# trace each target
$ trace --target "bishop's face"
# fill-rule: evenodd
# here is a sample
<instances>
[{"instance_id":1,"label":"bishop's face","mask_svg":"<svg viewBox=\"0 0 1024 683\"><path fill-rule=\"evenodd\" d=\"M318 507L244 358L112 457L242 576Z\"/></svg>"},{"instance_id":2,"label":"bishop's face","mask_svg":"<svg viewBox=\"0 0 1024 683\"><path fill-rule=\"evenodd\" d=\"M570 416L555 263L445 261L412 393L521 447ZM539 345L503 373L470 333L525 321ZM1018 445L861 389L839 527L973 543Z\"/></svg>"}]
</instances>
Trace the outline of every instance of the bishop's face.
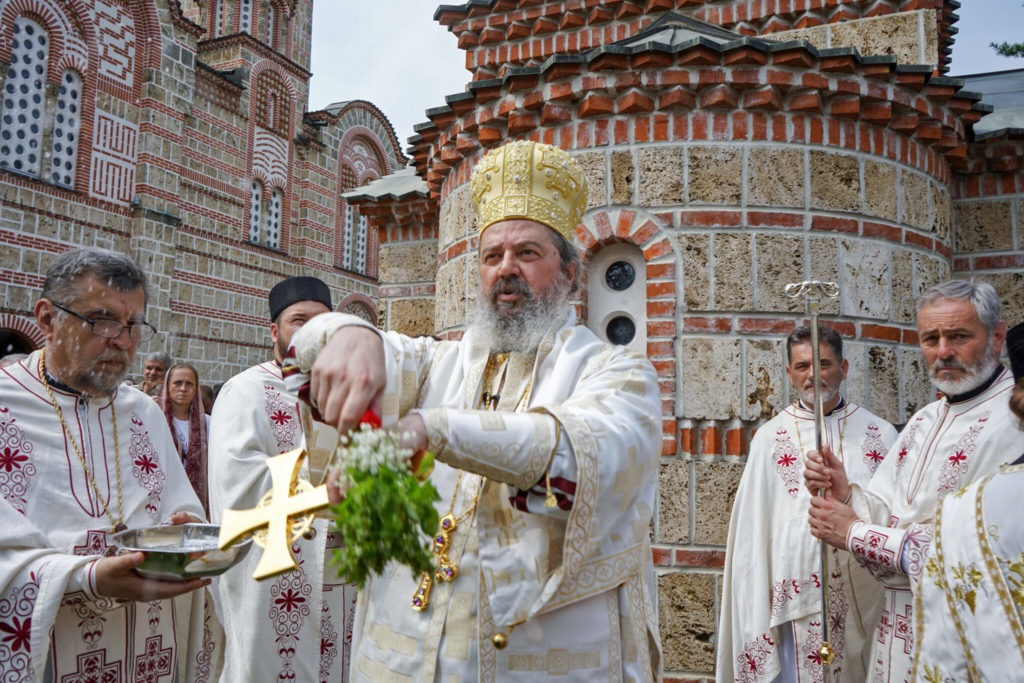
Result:
<instances>
[{"instance_id":1,"label":"bishop's face","mask_svg":"<svg viewBox=\"0 0 1024 683\"><path fill-rule=\"evenodd\" d=\"M786 372L793 387L806 405L814 406L813 349L811 343L793 344L790 353L790 361L786 368ZM832 347L825 343L819 343L819 359L821 370L822 405L826 412L831 410L838 402L841 382L847 378L848 362L845 358L839 361Z\"/></svg>"},{"instance_id":2,"label":"bishop's face","mask_svg":"<svg viewBox=\"0 0 1024 683\"><path fill-rule=\"evenodd\" d=\"M551 229L541 223L524 219L510 219L497 222L486 228L481 236L479 249L481 290L499 316L505 317L522 312L530 300L537 298L542 300L550 299L553 291L561 287L567 291L574 274L575 264L570 264L567 270L563 267Z\"/></svg>"}]
</instances>

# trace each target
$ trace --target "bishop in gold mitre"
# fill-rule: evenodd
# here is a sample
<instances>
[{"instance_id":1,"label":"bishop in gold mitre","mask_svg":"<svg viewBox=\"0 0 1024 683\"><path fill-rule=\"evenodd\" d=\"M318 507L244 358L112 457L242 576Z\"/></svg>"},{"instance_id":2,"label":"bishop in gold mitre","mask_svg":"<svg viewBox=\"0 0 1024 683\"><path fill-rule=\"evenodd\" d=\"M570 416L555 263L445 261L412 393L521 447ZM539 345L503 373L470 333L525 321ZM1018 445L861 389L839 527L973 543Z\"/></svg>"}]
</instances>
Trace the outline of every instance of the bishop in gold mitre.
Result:
<instances>
[{"instance_id":1,"label":"bishop in gold mitre","mask_svg":"<svg viewBox=\"0 0 1024 683\"><path fill-rule=\"evenodd\" d=\"M436 569L416 576L402 566L372 578L361 596L352 646L351 680L536 680L541 678L652 681L660 676L661 660L649 534L661 440L661 405L656 374L646 357L602 341L576 319L570 297L577 287L581 259L572 239L586 209L587 181L581 168L564 149L521 140L486 153L469 180L479 233L479 252L445 264L445 272L472 267L465 259L476 258L481 288L462 339L443 341L380 332L354 316L328 313L311 320L295 337L296 363L304 373L318 366L309 393L325 420L343 430L353 426L344 416L380 401L383 422L405 433L410 448L430 450L437 458L431 478L442 499L436 504L441 523L431 542ZM357 377L361 382L329 380Z\"/></svg>"}]
</instances>

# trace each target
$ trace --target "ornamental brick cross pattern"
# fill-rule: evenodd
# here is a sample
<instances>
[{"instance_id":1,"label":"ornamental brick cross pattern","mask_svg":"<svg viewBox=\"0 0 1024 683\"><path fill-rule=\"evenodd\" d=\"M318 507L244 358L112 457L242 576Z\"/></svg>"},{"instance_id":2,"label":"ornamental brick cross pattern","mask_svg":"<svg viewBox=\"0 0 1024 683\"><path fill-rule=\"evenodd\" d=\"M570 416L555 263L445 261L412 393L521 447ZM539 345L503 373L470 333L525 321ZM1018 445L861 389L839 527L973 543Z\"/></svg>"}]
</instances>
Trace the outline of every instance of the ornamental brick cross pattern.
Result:
<instances>
[{"instance_id":1,"label":"ornamental brick cross pattern","mask_svg":"<svg viewBox=\"0 0 1024 683\"><path fill-rule=\"evenodd\" d=\"M220 548L224 549L243 535L267 527L263 553L253 575L257 579L262 579L293 569L297 567L289 546L292 539L291 522L294 518L311 514L329 504L326 486L312 488L307 481L297 479L299 470L306 453L304 449L295 449L267 459L267 466L271 473L272 485L271 490L256 507L246 510L225 510L218 540Z\"/></svg>"}]
</instances>

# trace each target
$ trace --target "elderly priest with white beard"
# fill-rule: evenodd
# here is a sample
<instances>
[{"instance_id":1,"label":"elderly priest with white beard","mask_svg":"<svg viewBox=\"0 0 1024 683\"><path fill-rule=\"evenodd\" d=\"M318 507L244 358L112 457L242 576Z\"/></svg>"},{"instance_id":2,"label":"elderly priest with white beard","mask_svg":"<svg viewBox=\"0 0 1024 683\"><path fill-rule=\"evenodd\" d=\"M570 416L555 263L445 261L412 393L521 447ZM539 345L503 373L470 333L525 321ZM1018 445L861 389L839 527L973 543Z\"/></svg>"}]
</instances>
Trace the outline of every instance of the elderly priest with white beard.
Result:
<instances>
[{"instance_id":1,"label":"elderly priest with white beard","mask_svg":"<svg viewBox=\"0 0 1024 683\"><path fill-rule=\"evenodd\" d=\"M868 680L910 680L916 621L913 600L932 540L935 508L949 494L996 471L1001 464L1014 459L1024 448L1024 435L1007 403L1014 383L1011 373L998 362L1007 330L1000 318L1000 300L990 284L953 280L926 290L917 301L918 339L932 382L944 395L912 416L867 487L849 484L843 468L826 448L824 458L811 452L805 471L805 482L812 491L831 487L828 495L811 499L811 533L838 548L847 549L884 585L883 605L872 642Z\"/></svg>"},{"instance_id":2,"label":"elderly priest with white beard","mask_svg":"<svg viewBox=\"0 0 1024 683\"><path fill-rule=\"evenodd\" d=\"M298 367L311 372L311 397L326 421L346 432L372 404L381 410L384 422L407 434L410 447L434 452L438 461L431 477L441 496L437 511L454 518L446 560L458 567L453 577L427 574L414 578L401 566L371 579L357 604L350 680L431 680L528 681L557 676L562 680L652 680L660 678L661 661L649 534L661 440L661 408L656 373L645 357L602 342L577 322L568 296L575 290L581 261L571 239L585 209L587 186L582 170L564 150L534 142L514 142L486 154L472 173L471 190L479 227L480 300L464 338L457 342L379 333L357 318L334 313L316 317L295 335L294 346Z\"/></svg>"}]
</instances>

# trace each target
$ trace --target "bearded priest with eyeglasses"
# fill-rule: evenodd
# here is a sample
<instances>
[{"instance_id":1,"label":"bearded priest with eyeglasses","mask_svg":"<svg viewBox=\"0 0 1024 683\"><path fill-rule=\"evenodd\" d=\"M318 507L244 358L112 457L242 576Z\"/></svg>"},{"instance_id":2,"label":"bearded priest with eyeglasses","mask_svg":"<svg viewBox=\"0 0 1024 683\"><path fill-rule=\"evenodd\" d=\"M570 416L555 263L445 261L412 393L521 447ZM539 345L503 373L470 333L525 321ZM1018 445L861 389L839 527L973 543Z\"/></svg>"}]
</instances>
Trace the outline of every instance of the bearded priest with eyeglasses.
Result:
<instances>
[{"instance_id":1,"label":"bearded priest with eyeglasses","mask_svg":"<svg viewBox=\"0 0 1024 683\"><path fill-rule=\"evenodd\" d=\"M152 399L123 383L139 343L150 339L157 331L145 321L147 286L146 275L128 256L97 248L80 248L61 253L48 269L41 297L34 307L37 324L46 336L44 348L0 371L0 623L0 665L4 681L159 680L215 681L222 656L222 633L203 579L175 582L144 579L133 570L144 560L141 551L113 556L109 536L120 529L201 521L205 515L181 464L164 417Z\"/></svg>"}]
</instances>

